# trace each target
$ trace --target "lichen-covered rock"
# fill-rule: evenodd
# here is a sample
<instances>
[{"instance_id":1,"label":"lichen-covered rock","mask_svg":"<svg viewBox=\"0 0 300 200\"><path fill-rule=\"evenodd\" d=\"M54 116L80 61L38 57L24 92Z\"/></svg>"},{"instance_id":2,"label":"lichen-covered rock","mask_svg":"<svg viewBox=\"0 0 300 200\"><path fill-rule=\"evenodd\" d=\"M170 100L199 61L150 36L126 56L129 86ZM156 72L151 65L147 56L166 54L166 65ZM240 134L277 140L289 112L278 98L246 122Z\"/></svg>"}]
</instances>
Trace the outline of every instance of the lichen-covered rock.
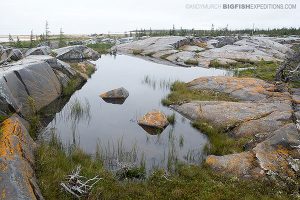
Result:
<instances>
[{"instance_id":1,"label":"lichen-covered rock","mask_svg":"<svg viewBox=\"0 0 300 200\"><path fill-rule=\"evenodd\" d=\"M88 46L81 45L77 45L73 46L70 46L52 50L58 55L55 57L61 60L74 60L91 59L96 59L100 57L99 53L98 53L92 49L87 47Z\"/></svg>"},{"instance_id":2,"label":"lichen-covered rock","mask_svg":"<svg viewBox=\"0 0 300 200\"><path fill-rule=\"evenodd\" d=\"M40 46L42 47L38 47L27 50L26 54L25 54L26 56L33 55L48 55L52 52L51 51L50 47L46 46Z\"/></svg>"},{"instance_id":3,"label":"lichen-covered rock","mask_svg":"<svg viewBox=\"0 0 300 200\"><path fill-rule=\"evenodd\" d=\"M300 143L300 135L297 129L295 124L291 123L286 125L274 132L273 136L270 137L266 140L258 144L253 150L258 161L259 165L263 170L277 173L281 175L290 176L295 176L295 170L294 172L289 163L289 159L291 158L291 151L295 150L298 159L300 155L298 150Z\"/></svg>"},{"instance_id":4,"label":"lichen-covered rock","mask_svg":"<svg viewBox=\"0 0 300 200\"><path fill-rule=\"evenodd\" d=\"M167 127L169 123L165 114L160 111L155 110L150 112L149 112L142 117L138 120L138 124L142 126L151 127L156 128L162 130Z\"/></svg>"},{"instance_id":5,"label":"lichen-covered rock","mask_svg":"<svg viewBox=\"0 0 300 200\"><path fill-rule=\"evenodd\" d=\"M123 104L126 99L129 95L129 92L124 88L122 87L100 94L100 97L105 101L109 103L122 104Z\"/></svg>"},{"instance_id":6,"label":"lichen-covered rock","mask_svg":"<svg viewBox=\"0 0 300 200\"><path fill-rule=\"evenodd\" d=\"M27 123L21 118L17 115L13 115L2 123L1 129L0 140L0 183L1 199L5 199L9 200L13 199L18 200L28 200L43 199L40 191L38 187L33 168L34 164L34 152L35 144L29 135L26 127L28 127Z\"/></svg>"},{"instance_id":7,"label":"lichen-covered rock","mask_svg":"<svg viewBox=\"0 0 300 200\"><path fill-rule=\"evenodd\" d=\"M241 153L233 154L222 156L217 156L211 155L207 157L205 163L213 169L217 171L225 174L229 174L237 176L241 176L246 177L255 176L257 177L262 175L261 170L255 166L256 161L255 154L252 152L243 152Z\"/></svg>"},{"instance_id":8,"label":"lichen-covered rock","mask_svg":"<svg viewBox=\"0 0 300 200\"><path fill-rule=\"evenodd\" d=\"M227 94L236 99L244 101L267 102L290 102L291 100L290 94L287 92L279 92L276 86L259 79L253 78L242 78L222 76L218 76L214 77L204 77L198 78L188 83L189 88L193 89L202 90L211 90L217 92L222 92Z\"/></svg>"}]
</instances>

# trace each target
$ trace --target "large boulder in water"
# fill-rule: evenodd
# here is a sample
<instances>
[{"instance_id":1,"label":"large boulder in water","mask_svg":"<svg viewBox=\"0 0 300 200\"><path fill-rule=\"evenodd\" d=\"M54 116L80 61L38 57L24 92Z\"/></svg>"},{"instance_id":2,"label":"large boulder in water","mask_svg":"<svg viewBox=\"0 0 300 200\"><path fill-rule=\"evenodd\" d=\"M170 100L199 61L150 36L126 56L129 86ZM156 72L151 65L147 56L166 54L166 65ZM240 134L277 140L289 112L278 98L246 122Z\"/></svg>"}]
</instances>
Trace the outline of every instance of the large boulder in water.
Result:
<instances>
[{"instance_id":1,"label":"large boulder in water","mask_svg":"<svg viewBox=\"0 0 300 200\"><path fill-rule=\"evenodd\" d=\"M106 92L102 94L100 94L100 97L105 101L109 103L118 104L123 104L126 99L129 95L129 93L125 88L121 87L122 88L119 88Z\"/></svg>"},{"instance_id":2,"label":"large boulder in water","mask_svg":"<svg viewBox=\"0 0 300 200\"><path fill-rule=\"evenodd\" d=\"M83 45L76 45L74 46L70 46L57 49L53 50L57 55L56 57L59 59L64 60L73 60L92 59L96 59L100 57L99 53L88 47Z\"/></svg>"},{"instance_id":3,"label":"large boulder in water","mask_svg":"<svg viewBox=\"0 0 300 200\"><path fill-rule=\"evenodd\" d=\"M50 47L46 46L40 46L42 47L33 48L28 50L25 55L27 56L32 55L48 55L52 52L51 51Z\"/></svg>"},{"instance_id":4,"label":"large boulder in water","mask_svg":"<svg viewBox=\"0 0 300 200\"><path fill-rule=\"evenodd\" d=\"M168 120L165 114L160 111L154 110L150 112L149 112L142 117L138 120L138 124L148 132L148 133L153 134L157 134L163 131L169 124Z\"/></svg>"}]
</instances>

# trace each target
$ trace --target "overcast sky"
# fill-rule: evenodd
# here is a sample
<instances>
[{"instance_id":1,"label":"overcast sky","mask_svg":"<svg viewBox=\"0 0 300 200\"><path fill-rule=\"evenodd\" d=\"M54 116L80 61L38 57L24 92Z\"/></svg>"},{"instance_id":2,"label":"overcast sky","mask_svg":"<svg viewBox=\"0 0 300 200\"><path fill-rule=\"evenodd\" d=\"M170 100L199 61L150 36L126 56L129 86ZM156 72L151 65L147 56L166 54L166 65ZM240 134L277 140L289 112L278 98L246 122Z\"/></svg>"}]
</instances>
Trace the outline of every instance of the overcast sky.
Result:
<instances>
[{"instance_id":1,"label":"overcast sky","mask_svg":"<svg viewBox=\"0 0 300 200\"><path fill-rule=\"evenodd\" d=\"M300 27L300 0L196 0L102 0L1 0L0 35L13 34L29 34L32 28L35 34L39 34L44 31L45 21L48 20L51 33L58 33L61 26L64 32L68 34L75 33L80 34L121 32L143 28L162 29L170 29L174 23L176 28L193 28L197 29L210 28L213 23L216 28L225 27L228 23L229 29L247 28L251 28L255 23L255 27L260 28L289 27ZM286 10L260 10L256 9L252 10L234 10L212 9L188 9L188 4L222 4L237 3L268 3L275 4L280 3L284 4L289 3L298 5L296 9Z\"/></svg>"}]
</instances>

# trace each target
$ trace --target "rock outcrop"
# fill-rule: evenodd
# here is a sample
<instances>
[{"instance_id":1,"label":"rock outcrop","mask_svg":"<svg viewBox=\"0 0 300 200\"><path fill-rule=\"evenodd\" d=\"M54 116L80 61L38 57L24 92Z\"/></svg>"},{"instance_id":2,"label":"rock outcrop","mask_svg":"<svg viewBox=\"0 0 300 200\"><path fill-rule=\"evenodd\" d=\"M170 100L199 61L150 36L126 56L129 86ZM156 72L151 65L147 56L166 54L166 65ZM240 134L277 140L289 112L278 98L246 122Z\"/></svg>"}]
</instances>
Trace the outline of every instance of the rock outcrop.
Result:
<instances>
[{"instance_id":1,"label":"rock outcrop","mask_svg":"<svg viewBox=\"0 0 300 200\"><path fill-rule=\"evenodd\" d=\"M57 54L56 57L57 58L61 60L73 60L92 59L96 59L100 57L99 53L88 47L83 45L77 45L73 46L70 46L57 49L53 50L53 52Z\"/></svg>"},{"instance_id":2,"label":"rock outcrop","mask_svg":"<svg viewBox=\"0 0 300 200\"><path fill-rule=\"evenodd\" d=\"M138 54L146 56L150 56L159 60L166 60L172 63L183 66L189 66L188 60L196 60L199 66L205 67L209 67L212 61L222 64L225 60L229 63L233 63L238 61L245 60L251 62L255 62L263 60L266 61L282 61L285 59L286 55L292 52L289 45L276 42L274 38L260 37L246 37L242 38L232 37L198 38L191 38L175 36L168 36L166 37L154 37L129 43L118 45L114 48L119 52L129 54Z\"/></svg>"},{"instance_id":3,"label":"rock outcrop","mask_svg":"<svg viewBox=\"0 0 300 200\"><path fill-rule=\"evenodd\" d=\"M33 55L48 55L52 52L51 51L50 47L46 46L40 46L42 47L38 47L27 50L26 54L25 54L26 56Z\"/></svg>"},{"instance_id":4,"label":"rock outcrop","mask_svg":"<svg viewBox=\"0 0 300 200\"><path fill-rule=\"evenodd\" d=\"M34 169L34 149L36 145L29 135L27 130L29 126L27 122L18 116L19 115L14 114L9 118L4 121L1 126L0 143L0 183L1 199L5 200L9 200L13 199L18 200L28 200L43 199L36 180Z\"/></svg>"},{"instance_id":5,"label":"rock outcrop","mask_svg":"<svg viewBox=\"0 0 300 200\"><path fill-rule=\"evenodd\" d=\"M13 61L17 61L23 58L24 57L22 52L18 49L10 48L1 47L0 50L0 65L4 63L10 62Z\"/></svg>"},{"instance_id":6,"label":"rock outcrop","mask_svg":"<svg viewBox=\"0 0 300 200\"><path fill-rule=\"evenodd\" d=\"M232 155L217 156L211 155L207 157L206 164L215 169L221 172L238 176L249 177L259 177L268 174L276 174L282 176L296 177L300 166L297 160L300 156L299 149L300 134L294 119L295 114L294 105L297 101L293 95L292 95L283 88L278 89L277 86L258 79L248 78L220 77L207 77L196 79L188 83L188 87L192 90L211 90L217 92L222 92L238 100L240 102L220 101L193 101L171 106L177 111L191 119L209 122L213 126L222 128L230 136L236 138L248 138L248 142L245 146L246 152L231 154Z\"/></svg>"}]
</instances>

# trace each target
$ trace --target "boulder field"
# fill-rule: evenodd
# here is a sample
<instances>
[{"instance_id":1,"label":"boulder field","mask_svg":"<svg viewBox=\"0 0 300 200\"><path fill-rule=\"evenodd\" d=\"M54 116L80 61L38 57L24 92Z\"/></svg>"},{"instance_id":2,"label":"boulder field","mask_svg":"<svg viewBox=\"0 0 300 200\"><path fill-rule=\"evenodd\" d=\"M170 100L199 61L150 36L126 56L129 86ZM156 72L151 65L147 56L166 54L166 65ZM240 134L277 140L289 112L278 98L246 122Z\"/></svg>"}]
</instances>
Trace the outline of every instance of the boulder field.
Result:
<instances>
[{"instance_id":1,"label":"boulder field","mask_svg":"<svg viewBox=\"0 0 300 200\"><path fill-rule=\"evenodd\" d=\"M187 84L190 90L208 90L216 92L222 92L238 100L237 102L219 101L193 101L177 105L172 105L173 109L193 120L205 121L216 127L221 127L229 136L237 139L242 138L249 138L247 143L244 147L244 152L221 156L209 155L206 159L206 164L212 168L223 173L244 177L260 177L269 174L274 174L282 176L295 177L299 171L300 164L299 160L300 156L300 137L299 122L296 117L299 105L298 99L300 98L298 91L289 91L281 85L280 87L255 78L215 77L206 77L193 80Z\"/></svg>"},{"instance_id":2,"label":"boulder field","mask_svg":"<svg viewBox=\"0 0 300 200\"><path fill-rule=\"evenodd\" d=\"M26 121L38 111L42 109L59 97L63 95L63 91L73 79L79 79L81 83L86 82L86 75L79 71L73 68L68 64L54 57L47 55L32 55L33 54L45 54L47 49L42 48L38 49L32 49L30 55L16 62L8 63L4 65L0 65L0 111L1 119L0 144L0 185L1 199L18 199L22 200L43 199L37 183L34 171L34 150L36 145L29 133L29 123ZM82 69L86 66L84 61L80 65Z\"/></svg>"},{"instance_id":3,"label":"boulder field","mask_svg":"<svg viewBox=\"0 0 300 200\"><path fill-rule=\"evenodd\" d=\"M287 42L288 39L284 39L278 40L278 38L264 37L213 37L193 38L177 36L169 36L165 37L153 37L128 43L118 45L113 48L121 53L147 56L158 61L168 61L174 64L184 66L195 66L209 67L212 61L224 65L239 62L242 60L251 62L255 62L263 60L266 61L284 61L286 54L294 52L291 49L291 43Z\"/></svg>"}]
</instances>

